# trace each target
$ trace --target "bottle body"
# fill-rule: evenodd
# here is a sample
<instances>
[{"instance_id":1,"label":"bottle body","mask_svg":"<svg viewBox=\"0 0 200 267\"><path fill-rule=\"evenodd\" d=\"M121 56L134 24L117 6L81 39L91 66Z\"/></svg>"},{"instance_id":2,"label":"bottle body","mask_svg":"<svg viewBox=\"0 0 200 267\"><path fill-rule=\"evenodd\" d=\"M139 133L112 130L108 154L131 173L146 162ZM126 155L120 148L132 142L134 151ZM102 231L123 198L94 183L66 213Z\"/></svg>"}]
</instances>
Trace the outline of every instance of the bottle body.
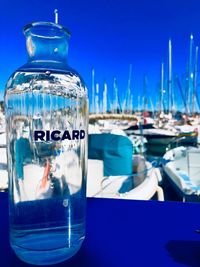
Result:
<instances>
[{"instance_id":1,"label":"bottle body","mask_svg":"<svg viewBox=\"0 0 200 267\"><path fill-rule=\"evenodd\" d=\"M41 265L52 264L63 261L72 256L80 247L85 235L86 176L87 168L87 120L88 116L87 97L87 91L80 77L72 71L58 72L60 71L23 69L16 72L8 81L5 97L7 133L10 214L10 239L11 245L17 255L25 262Z\"/></svg>"}]
</instances>

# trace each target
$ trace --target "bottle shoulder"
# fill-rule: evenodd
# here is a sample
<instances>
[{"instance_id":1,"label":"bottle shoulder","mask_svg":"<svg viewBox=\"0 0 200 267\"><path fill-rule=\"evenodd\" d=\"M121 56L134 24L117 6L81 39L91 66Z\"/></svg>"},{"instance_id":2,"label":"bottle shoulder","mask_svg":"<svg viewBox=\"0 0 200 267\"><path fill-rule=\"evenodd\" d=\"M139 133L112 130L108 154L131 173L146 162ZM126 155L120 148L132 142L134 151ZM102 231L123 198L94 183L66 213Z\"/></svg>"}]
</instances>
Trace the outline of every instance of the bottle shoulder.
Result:
<instances>
[{"instance_id":1,"label":"bottle shoulder","mask_svg":"<svg viewBox=\"0 0 200 267\"><path fill-rule=\"evenodd\" d=\"M67 64L62 62L52 61L37 61L39 60L35 61L28 62L19 68L18 67L17 72L22 72L20 71L27 72L47 72L49 71L53 73L67 74L70 72L77 75L77 76L81 76L80 75L77 71Z\"/></svg>"},{"instance_id":2,"label":"bottle shoulder","mask_svg":"<svg viewBox=\"0 0 200 267\"><path fill-rule=\"evenodd\" d=\"M11 92L9 93L19 92L17 93L28 92L38 90L45 93L62 94L68 94L69 92L76 91L80 95L81 94L87 95L87 89L85 84L78 72L70 67L63 69L38 68L31 68L24 65L13 73L9 79L6 86L6 93Z\"/></svg>"}]
</instances>

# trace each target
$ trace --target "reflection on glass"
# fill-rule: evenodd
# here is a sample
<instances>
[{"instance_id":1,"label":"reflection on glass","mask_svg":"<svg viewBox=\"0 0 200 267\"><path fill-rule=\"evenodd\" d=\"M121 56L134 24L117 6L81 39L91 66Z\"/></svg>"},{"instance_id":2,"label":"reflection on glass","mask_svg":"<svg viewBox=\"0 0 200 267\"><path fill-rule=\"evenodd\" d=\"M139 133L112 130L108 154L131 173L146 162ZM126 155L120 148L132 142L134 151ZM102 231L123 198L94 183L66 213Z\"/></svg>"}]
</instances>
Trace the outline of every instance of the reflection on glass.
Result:
<instances>
[{"instance_id":1,"label":"reflection on glass","mask_svg":"<svg viewBox=\"0 0 200 267\"><path fill-rule=\"evenodd\" d=\"M82 242L78 239L84 237L85 202L86 186L86 135L84 139L80 139L80 130L87 132L87 106L85 89L77 84L77 76L55 74L47 75L44 73L27 73L20 72L16 74L20 79L20 84L16 84L17 79L11 85L7 92L6 103L8 110L7 118L8 124L8 157L11 187L10 192L13 203L11 206L11 241L14 246L15 251L21 255L18 251L20 246L25 246L25 249L36 246L44 232L52 236L52 240L57 238L57 234L52 229L59 229L60 237L57 246L69 247L74 243L77 249ZM45 136L41 139L35 140L35 131L43 131ZM36 81L31 89L27 79ZM70 92L65 89L66 84L70 83ZM53 131L58 131L54 136L56 140L51 139ZM55 243L49 246L54 249ZM51 89L51 81L55 83ZM52 91L52 94L49 93L49 87ZM30 241L27 240L31 237Z\"/></svg>"}]
</instances>

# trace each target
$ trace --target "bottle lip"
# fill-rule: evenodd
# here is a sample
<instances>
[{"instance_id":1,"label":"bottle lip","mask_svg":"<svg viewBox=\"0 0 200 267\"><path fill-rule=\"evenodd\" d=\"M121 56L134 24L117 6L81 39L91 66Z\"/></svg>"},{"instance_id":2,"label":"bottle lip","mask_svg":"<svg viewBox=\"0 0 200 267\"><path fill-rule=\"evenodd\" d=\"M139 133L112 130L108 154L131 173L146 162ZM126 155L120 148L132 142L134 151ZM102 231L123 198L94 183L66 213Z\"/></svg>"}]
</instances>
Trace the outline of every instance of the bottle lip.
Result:
<instances>
[{"instance_id":1,"label":"bottle lip","mask_svg":"<svg viewBox=\"0 0 200 267\"><path fill-rule=\"evenodd\" d=\"M34 35L40 36L43 37L53 37L51 38L58 37L67 36L69 39L71 35L68 29L63 26L62 25L50 22L38 21L40 22L33 22L28 24L24 26L23 31L23 32L25 35L29 32Z\"/></svg>"}]
</instances>

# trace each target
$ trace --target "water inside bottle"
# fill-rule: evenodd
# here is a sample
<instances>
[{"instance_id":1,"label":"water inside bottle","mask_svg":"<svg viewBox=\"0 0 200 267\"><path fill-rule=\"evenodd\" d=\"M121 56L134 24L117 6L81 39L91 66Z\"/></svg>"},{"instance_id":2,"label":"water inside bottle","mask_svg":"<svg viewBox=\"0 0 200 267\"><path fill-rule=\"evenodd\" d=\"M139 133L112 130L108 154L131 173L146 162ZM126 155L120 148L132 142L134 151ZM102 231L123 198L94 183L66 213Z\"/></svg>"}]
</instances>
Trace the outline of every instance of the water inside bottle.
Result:
<instances>
[{"instance_id":1,"label":"water inside bottle","mask_svg":"<svg viewBox=\"0 0 200 267\"><path fill-rule=\"evenodd\" d=\"M87 97L85 88L77 75L70 72L68 74L45 72L17 72L8 82L6 95L7 123L8 154L10 197L10 235L11 245L18 256L24 261L40 265L60 262L72 256L79 249L84 238L85 224L86 169L87 143Z\"/></svg>"}]
</instances>

